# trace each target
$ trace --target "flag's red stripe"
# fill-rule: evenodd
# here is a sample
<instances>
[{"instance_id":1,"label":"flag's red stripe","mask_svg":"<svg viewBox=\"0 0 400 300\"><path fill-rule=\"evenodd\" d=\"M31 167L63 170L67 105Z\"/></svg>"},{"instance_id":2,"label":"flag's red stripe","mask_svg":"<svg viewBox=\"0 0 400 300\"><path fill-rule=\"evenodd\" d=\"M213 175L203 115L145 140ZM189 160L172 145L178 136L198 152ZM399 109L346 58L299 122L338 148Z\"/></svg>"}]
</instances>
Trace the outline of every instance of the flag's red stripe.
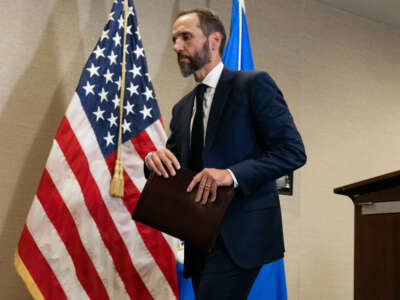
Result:
<instances>
[{"instance_id":1,"label":"flag's red stripe","mask_svg":"<svg viewBox=\"0 0 400 300\"><path fill-rule=\"evenodd\" d=\"M21 259L28 270L32 278L35 282L42 294L45 299L53 299L62 300L67 298L59 282L48 263L37 246L31 234L26 226L25 226L20 239L18 246L18 252Z\"/></svg>"},{"instance_id":2,"label":"flag's red stripe","mask_svg":"<svg viewBox=\"0 0 400 300\"><path fill-rule=\"evenodd\" d=\"M149 152L155 151L157 150L146 131L142 131L132 139L131 140L136 150L140 157L144 160L146 156Z\"/></svg>"},{"instance_id":3,"label":"flag's red stripe","mask_svg":"<svg viewBox=\"0 0 400 300\"><path fill-rule=\"evenodd\" d=\"M70 125L68 120L64 118L57 133L56 139L80 185L84 196L86 205L98 227L103 240L111 255L116 268L119 273L128 293L132 299L152 299L152 297L132 263L126 245L121 237L103 200L100 192L95 180L90 172L88 161Z\"/></svg>"},{"instance_id":4,"label":"flag's red stripe","mask_svg":"<svg viewBox=\"0 0 400 300\"><path fill-rule=\"evenodd\" d=\"M81 241L80 236L75 223L71 214L64 202L46 168L43 173L42 178L37 191L37 196L48 216L58 233L70 255L75 267L76 274L87 294L92 299L109 299L106 289Z\"/></svg>"}]
</instances>

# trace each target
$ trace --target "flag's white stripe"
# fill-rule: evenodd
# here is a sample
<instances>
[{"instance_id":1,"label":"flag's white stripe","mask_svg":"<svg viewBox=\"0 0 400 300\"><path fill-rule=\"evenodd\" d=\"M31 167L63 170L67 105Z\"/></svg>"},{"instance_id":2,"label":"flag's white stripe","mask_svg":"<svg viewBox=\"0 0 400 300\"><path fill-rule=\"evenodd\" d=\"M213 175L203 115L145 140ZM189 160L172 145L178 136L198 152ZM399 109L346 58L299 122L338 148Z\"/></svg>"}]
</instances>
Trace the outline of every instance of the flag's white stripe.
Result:
<instances>
[{"instance_id":1,"label":"flag's white stripe","mask_svg":"<svg viewBox=\"0 0 400 300\"><path fill-rule=\"evenodd\" d=\"M129 212L120 198L115 198L110 196L109 191L111 176L98 143L91 126L81 105L79 96L75 93L66 115L85 154L91 160L88 160L90 170L99 187L100 192L114 222L129 252L131 260L135 268L140 275L151 294L156 299L174 299L175 296L171 287L146 247L133 221ZM153 265L153 268L148 267Z\"/></svg>"},{"instance_id":2,"label":"flag's white stripe","mask_svg":"<svg viewBox=\"0 0 400 300\"><path fill-rule=\"evenodd\" d=\"M102 281L111 300L112 299L130 299L126 291L123 283L116 269L111 256L104 244L98 229L87 208L80 186L75 177L66 160L64 155L57 142L55 141L47 163L46 167L53 181L73 218L82 242Z\"/></svg>"},{"instance_id":3,"label":"flag's white stripe","mask_svg":"<svg viewBox=\"0 0 400 300\"><path fill-rule=\"evenodd\" d=\"M124 165L124 169L139 190L142 191L143 188L146 181L144 175L143 166L143 162L140 156L135 149L132 143L124 143L122 150L122 160ZM171 249L176 258L176 253L177 239L174 238L166 234L163 234L164 237ZM153 130L148 130L148 135L150 131L154 134L152 136L162 136L153 133ZM161 125L161 128L153 127L153 129L158 130L163 130Z\"/></svg>"},{"instance_id":4,"label":"flag's white stripe","mask_svg":"<svg viewBox=\"0 0 400 300\"><path fill-rule=\"evenodd\" d=\"M74 264L63 242L60 238L57 232L47 215L37 197L35 196L27 218L27 227L40 251L50 266L68 299L89 299L89 298L76 275Z\"/></svg>"},{"instance_id":5,"label":"flag's white stripe","mask_svg":"<svg viewBox=\"0 0 400 300\"><path fill-rule=\"evenodd\" d=\"M122 158L124 169L135 185L141 193L146 182L145 175L144 177L143 163L142 159L136 150L131 142L127 142L122 145Z\"/></svg>"},{"instance_id":6,"label":"flag's white stripe","mask_svg":"<svg viewBox=\"0 0 400 300\"><path fill-rule=\"evenodd\" d=\"M164 147L165 147L166 141L167 139L165 131L162 124L160 120L157 120L157 121L150 125L146 130L146 131L153 143L157 149Z\"/></svg>"}]
</instances>

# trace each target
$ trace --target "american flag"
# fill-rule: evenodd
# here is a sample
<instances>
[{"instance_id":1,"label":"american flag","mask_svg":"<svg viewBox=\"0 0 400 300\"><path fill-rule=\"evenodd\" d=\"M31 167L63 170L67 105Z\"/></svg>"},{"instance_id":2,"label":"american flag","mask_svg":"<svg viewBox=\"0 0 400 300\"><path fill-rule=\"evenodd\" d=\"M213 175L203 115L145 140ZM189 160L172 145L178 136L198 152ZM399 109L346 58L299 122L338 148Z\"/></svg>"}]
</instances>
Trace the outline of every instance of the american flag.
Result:
<instances>
[{"instance_id":1,"label":"american flag","mask_svg":"<svg viewBox=\"0 0 400 300\"><path fill-rule=\"evenodd\" d=\"M124 31L124 4L122 0L116 0L100 38L83 69L79 84L58 130L15 255L15 266L35 299L178 299L175 253L177 240L132 220L131 216L145 182L143 171L143 161L147 153L165 145L166 138L147 66L133 2L128 0L128 22ZM110 196L110 184L117 153L119 114L119 109L123 109L122 134L122 158L125 184L124 195L121 199ZM126 56L125 98L123 107L118 103L121 91L122 63L123 52ZM126 32L126 43L124 46L124 32Z\"/></svg>"}]
</instances>

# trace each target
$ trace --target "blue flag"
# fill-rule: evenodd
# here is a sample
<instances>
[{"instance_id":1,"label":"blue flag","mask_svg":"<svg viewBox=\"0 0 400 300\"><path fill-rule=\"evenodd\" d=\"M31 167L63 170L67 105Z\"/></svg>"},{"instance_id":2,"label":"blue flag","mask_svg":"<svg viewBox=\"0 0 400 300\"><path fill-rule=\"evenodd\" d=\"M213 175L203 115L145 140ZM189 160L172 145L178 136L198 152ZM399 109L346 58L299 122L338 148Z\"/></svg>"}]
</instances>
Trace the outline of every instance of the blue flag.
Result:
<instances>
[{"instance_id":1,"label":"blue flag","mask_svg":"<svg viewBox=\"0 0 400 300\"><path fill-rule=\"evenodd\" d=\"M230 34L228 42L225 48L222 56L222 60L225 65L232 69L237 70L250 70L254 69L254 66L251 52L251 48L248 31L244 8L244 0L233 0Z\"/></svg>"},{"instance_id":2,"label":"blue flag","mask_svg":"<svg viewBox=\"0 0 400 300\"><path fill-rule=\"evenodd\" d=\"M222 60L224 64L232 69L239 70L250 70L254 69L250 43L247 25L245 13L244 0L233 0L230 37L222 56ZM285 275L283 258L281 259L263 266L252 288L248 297L248 300L258 300L262 299L275 300L286 300L287 296Z\"/></svg>"}]
</instances>

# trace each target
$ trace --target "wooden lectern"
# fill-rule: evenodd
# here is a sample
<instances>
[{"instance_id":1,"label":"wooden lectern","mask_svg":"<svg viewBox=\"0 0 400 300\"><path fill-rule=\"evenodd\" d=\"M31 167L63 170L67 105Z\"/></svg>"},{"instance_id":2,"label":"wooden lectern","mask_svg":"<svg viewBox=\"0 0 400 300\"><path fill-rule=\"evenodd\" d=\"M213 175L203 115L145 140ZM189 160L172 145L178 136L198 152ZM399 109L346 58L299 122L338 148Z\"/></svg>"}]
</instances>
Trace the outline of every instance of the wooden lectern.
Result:
<instances>
[{"instance_id":1,"label":"wooden lectern","mask_svg":"<svg viewBox=\"0 0 400 300\"><path fill-rule=\"evenodd\" d=\"M391 173L334 189L334 193L348 196L353 200L355 207L355 246L354 269L354 300L396 300L400 299L400 171Z\"/></svg>"}]
</instances>

